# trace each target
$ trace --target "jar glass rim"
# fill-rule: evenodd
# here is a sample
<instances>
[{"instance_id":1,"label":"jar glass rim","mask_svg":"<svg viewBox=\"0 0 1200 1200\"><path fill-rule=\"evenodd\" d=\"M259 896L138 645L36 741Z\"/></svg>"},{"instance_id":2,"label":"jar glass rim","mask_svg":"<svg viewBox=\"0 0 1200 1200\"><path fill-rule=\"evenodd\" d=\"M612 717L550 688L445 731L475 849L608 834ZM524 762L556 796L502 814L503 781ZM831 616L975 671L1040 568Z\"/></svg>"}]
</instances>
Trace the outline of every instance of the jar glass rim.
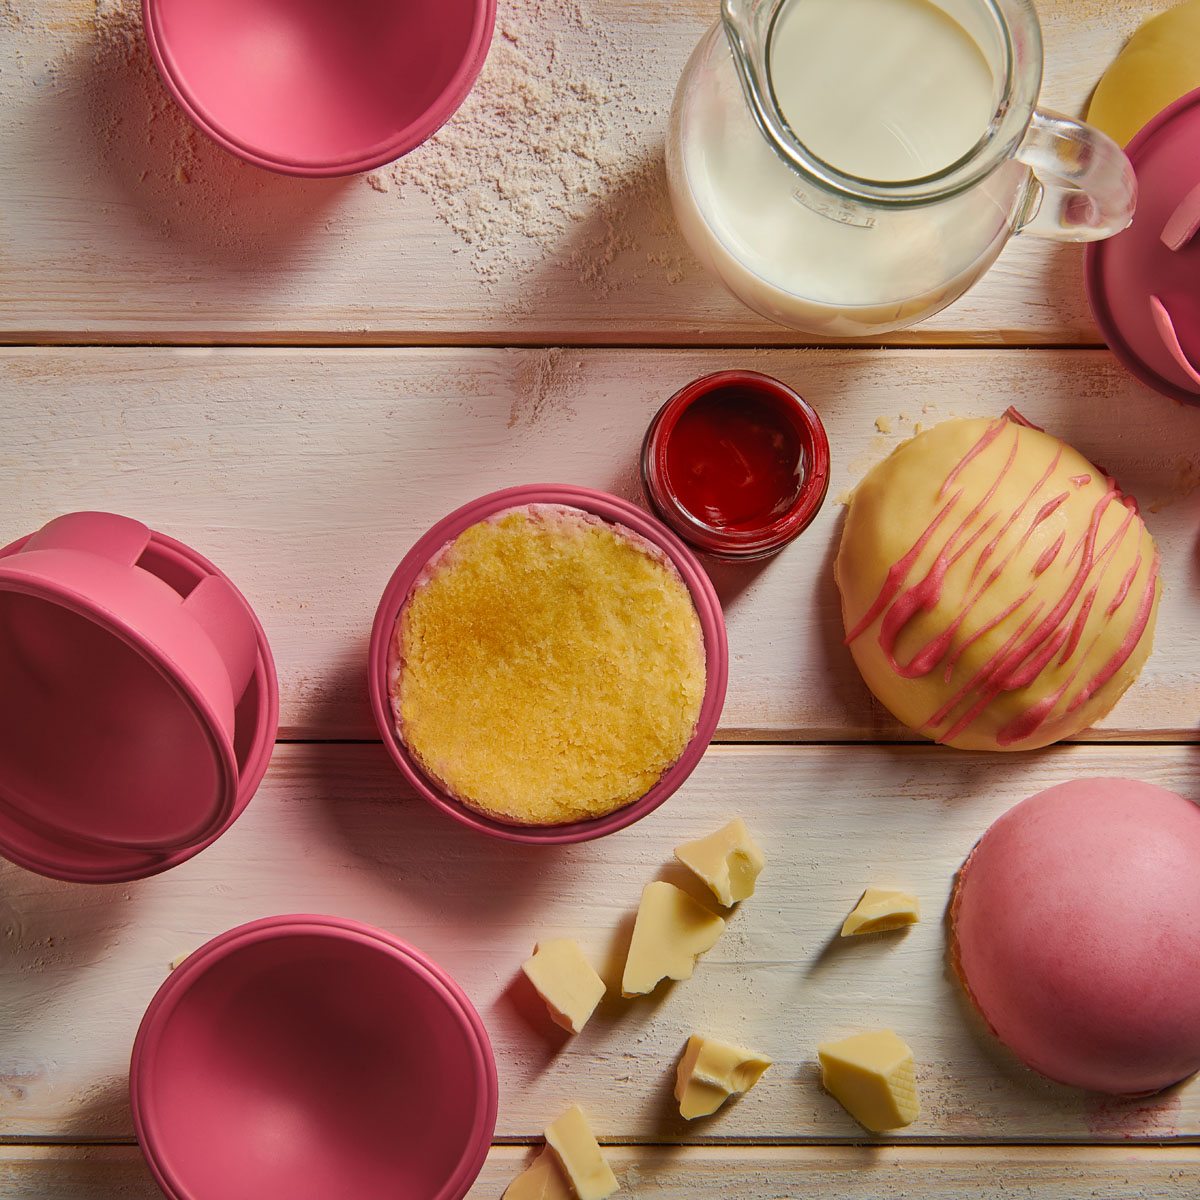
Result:
<instances>
[{"instance_id":1,"label":"jar glass rim","mask_svg":"<svg viewBox=\"0 0 1200 1200\"><path fill-rule=\"evenodd\" d=\"M643 440L640 465L644 490L657 515L681 537L700 550L725 558L748 559L765 557L778 551L808 526L826 499L829 477L829 443L824 427L815 409L789 386L764 373L748 370L725 370L699 377L676 392L656 413ZM672 485L667 462L667 446L681 415L695 403L726 388L747 387L782 413L797 433L802 449L803 474L797 497L782 515L757 527L729 529L702 520L685 505Z\"/></svg>"}]
</instances>

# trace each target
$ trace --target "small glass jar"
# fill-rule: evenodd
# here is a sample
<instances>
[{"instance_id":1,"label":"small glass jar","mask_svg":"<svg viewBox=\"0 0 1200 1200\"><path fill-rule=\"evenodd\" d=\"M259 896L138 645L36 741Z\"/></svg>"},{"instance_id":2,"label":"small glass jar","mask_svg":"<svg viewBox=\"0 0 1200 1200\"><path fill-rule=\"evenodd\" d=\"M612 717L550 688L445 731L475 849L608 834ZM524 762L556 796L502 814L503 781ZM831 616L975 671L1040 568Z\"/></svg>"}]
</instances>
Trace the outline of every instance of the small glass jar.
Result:
<instances>
[{"instance_id":1,"label":"small glass jar","mask_svg":"<svg viewBox=\"0 0 1200 1200\"><path fill-rule=\"evenodd\" d=\"M654 514L694 548L725 561L752 561L773 555L806 528L823 504L829 480L829 443L817 412L788 385L756 371L728 370L698 378L674 394L653 418L643 441L640 464L644 494Z\"/></svg>"}]
</instances>

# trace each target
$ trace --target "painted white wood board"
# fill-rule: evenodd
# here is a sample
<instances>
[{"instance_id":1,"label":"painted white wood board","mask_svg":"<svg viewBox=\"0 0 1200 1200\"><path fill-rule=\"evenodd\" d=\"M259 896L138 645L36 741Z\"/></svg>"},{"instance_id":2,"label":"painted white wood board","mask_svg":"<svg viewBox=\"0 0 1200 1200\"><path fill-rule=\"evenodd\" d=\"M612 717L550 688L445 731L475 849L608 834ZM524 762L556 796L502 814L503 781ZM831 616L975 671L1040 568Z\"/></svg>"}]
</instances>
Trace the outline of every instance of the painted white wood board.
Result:
<instances>
[{"instance_id":1,"label":"painted white wood board","mask_svg":"<svg viewBox=\"0 0 1200 1200\"><path fill-rule=\"evenodd\" d=\"M610 1147L604 1151L621 1185L623 1197L692 1200L699 1195L729 1196L741 1200L779 1200L783 1197L843 1197L847 1200L877 1200L881 1197L919 1195L924 1200L993 1200L1000 1190L1014 1200L1130 1200L1181 1200L1192 1195L1200 1157L1194 1148L1084 1148L1047 1147L957 1148L795 1147ZM135 1146L23 1146L0 1149L0 1187L7 1200L159 1200L161 1195ZM524 1147L494 1147L467 1200L496 1200L530 1157Z\"/></svg>"},{"instance_id":2,"label":"painted white wood board","mask_svg":"<svg viewBox=\"0 0 1200 1200\"><path fill-rule=\"evenodd\" d=\"M506 0L501 15L521 28L553 31L564 62L586 61L597 38L606 39L607 103L620 108L606 152L618 157L579 213L529 237L528 226L501 205L487 243L503 248L500 278L481 273L470 246L440 219L438 199L401 181L382 193L362 179L301 181L248 167L198 136L161 86L141 46L129 51L121 36L96 39L96 0L6 0L0 7L0 231L0 340L277 341L728 343L796 344L804 338L756 317L705 276L675 227L663 187L662 145L672 94L687 57L717 13L717 0L666 0L650 6L625 0ZM889 339L902 342L1097 342L1081 281L1082 248L1020 237L969 296L923 325ZM1044 0L1039 5L1046 49L1043 103L1077 116L1124 39L1145 17L1168 6L1164 0ZM515 141L510 157L513 176L535 178L540 145ZM584 143L588 112L560 123ZM417 171L423 149L406 161Z\"/></svg>"},{"instance_id":3,"label":"painted white wood board","mask_svg":"<svg viewBox=\"0 0 1200 1200\"><path fill-rule=\"evenodd\" d=\"M1140 679L1091 737L1194 738L1200 709L1196 533L1200 507L1200 410L1179 406L1141 388L1104 351L403 349L296 351L278 349L15 348L0 352L0 543L30 532L58 513L93 507L125 513L192 545L222 567L245 592L267 629L280 673L284 738L376 737L366 702L365 649L375 608L393 568L422 532L452 509L493 489L532 482L573 482L639 499L636 463L643 431L660 403L700 373L734 366L758 368L792 384L822 412L833 447L830 497L810 530L779 556L758 566L708 564L725 609L730 638L730 682L720 739L894 739L909 736L870 697L844 647L832 566L847 492L869 467L923 422L998 412L1011 403L1114 473L1137 498L1162 549L1164 588L1155 649Z\"/></svg>"},{"instance_id":4,"label":"painted white wood board","mask_svg":"<svg viewBox=\"0 0 1200 1200\"><path fill-rule=\"evenodd\" d=\"M163 878L125 887L73 888L0 865L0 1138L130 1138L123 1071L137 1018L173 957L222 929L268 911L319 907L378 922L433 950L465 982L495 1033L504 1086L499 1136L528 1142L567 1101L583 1100L602 1138L714 1140L712 1145L612 1147L610 1154L628 1195L923 1197L1187 1197L1195 1192L1195 1148L1128 1144L1200 1137L1193 1084L1148 1102L1101 1100L1039 1082L996 1047L963 1010L943 972L933 917L901 939L821 952L868 873L911 871L932 915L964 850L996 813L1033 789L1087 771L1134 774L1193 795L1194 748L1080 745L1020 757L959 755L926 747L718 748L664 810L608 841L547 855L467 837L408 794L378 746L283 746L252 808L215 848ZM819 404L836 439L833 498L920 421L1018 406L1114 470L1143 501L1168 573L1157 647L1141 680L1091 738L1192 740L1195 735L1196 418L1134 385L1104 353L928 354L590 353L552 350L280 353L14 351L0 358L0 541L27 532L55 513L91 505L131 512L192 543L231 572L265 620L280 663L286 738L372 738L360 661L374 602L396 560L433 519L489 488L555 476L636 496L635 447L656 404L700 370L751 364L787 379ZM510 277L489 283L420 191L378 193L365 182L307 184L243 167L197 138L158 87L94 51L93 0L0 0L0 341L783 344L798 336L762 322L706 278L680 238L661 196L661 134L678 71L715 10L715 0L580 0L582 12L606 23L638 111L612 189L590 201L585 217L544 242L519 238ZM546 929L576 935L615 970L640 885L657 874L677 842L719 825L736 809L746 815L778 864L691 981L657 1001L607 1002L593 1029L567 1048L514 982L517 964ZM868 697L841 648L829 569L840 516L832 501L803 542L760 571L715 567L735 656L721 739L884 739L906 736ZM925 1032L926 1125L903 1136L961 1144L736 1146L738 1140L861 1138L801 1065L801 1048L829 1032L823 1019L854 1021L879 1013ZM970 295L929 323L889 339L900 343L1096 344L1080 281L1081 250L1020 238ZM728 1020L745 1040L791 1040L761 1087L699 1130L669 1119L669 1072L689 1024ZM1047 105L1075 114L1128 32L1168 0L1043 0ZM0 1194L19 1200L105 1200L159 1195L133 1147L0 1146ZM519 1145L496 1147L470 1197L498 1196L528 1153ZM1012 1137L1111 1140L1112 1146L961 1145ZM498 910L464 945L481 880ZM572 45L566 0L549 0L538 15Z\"/></svg>"},{"instance_id":5,"label":"painted white wood board","mask_svg":"<svg viewBox=\"0 0 1200 1200\"><path fill-rule=\"evenodd\" d=\"M226 929L266 914L326 911L390 929L434 957L457 979L480 1011L493 1043L501 1085L497 1138L530 1141L569 1103L580 1103L600 1136L622 1142L856 1142L868 1137L817 1083L816 1043L866 1028L894 1028L915 1050L923 1112L917 1123L883 1141L1164 1141L1200 1138L1200 1090L1194 1080L1150 1098L1116 1099L1052 1084L1024 1068L990 1036L967 1005L947 966L943 915L956 869L990 821L1025 796L1065 779L1105 774L1134 776L1197 798L1195 747L1079 745L1013 756L971 754L926 746L714 747L682 789L657 811L620 834L566 848L519 846L467 831L412 794L378 745L279 745L262 788L238 822L210 849L159 878L103 887L55 883L0 862L0 1138L77 1141L132 1136L125 1089L129 1051L142 1013L173 960ZM768 858L755 895L729 914L728 927L688 981L662 985L651 996L624 1001L614 986L584 1031L574 1040L554 1026L518 970L538 939L572 935L610 984L618 980L641 889L656 877L696 886L671 857L674 846L716 829L737 814L743 816ZM754 1090L704 1122L684 1123L671 1096L676 1059L693 1031L735 1042L770 1055L775 1063ZM920 897L924 919L905 933L839 940L840 924L867 885L900 887Z\"/></svg>"}]
</instances>

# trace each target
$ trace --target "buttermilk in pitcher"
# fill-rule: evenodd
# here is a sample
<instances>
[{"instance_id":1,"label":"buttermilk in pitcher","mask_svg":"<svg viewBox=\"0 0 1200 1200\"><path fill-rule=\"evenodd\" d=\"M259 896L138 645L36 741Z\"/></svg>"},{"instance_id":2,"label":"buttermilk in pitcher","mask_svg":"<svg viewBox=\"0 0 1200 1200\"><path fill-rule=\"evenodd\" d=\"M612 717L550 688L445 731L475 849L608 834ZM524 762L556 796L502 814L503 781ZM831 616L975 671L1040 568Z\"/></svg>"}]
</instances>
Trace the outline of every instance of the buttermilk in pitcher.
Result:
<instances>
[{"instance_id":1,"label":"buttermilk in pitcher","mask_svg":"<svg viewBox=\"0 0 1200 1200\"><path fill-rule=\"evenodd\" d=\"M988 130L1002 93L988 57L965 28L930 0L784 0L776 4L766 37L766 94L796 143L848 187L824 186L794 168L756 122L723 26L714 26L692 56L676 96L667 156L672 199L684 234L704 265L750 306L774 321L820 334L864 336L919 320L957 297L991 264L1020 219L1030 177L1020 162L1009 160L970 190L932 203L874 203L855 198L855 180L877 188L938 176L970 156Z\"/></svg>"}]
</instances>

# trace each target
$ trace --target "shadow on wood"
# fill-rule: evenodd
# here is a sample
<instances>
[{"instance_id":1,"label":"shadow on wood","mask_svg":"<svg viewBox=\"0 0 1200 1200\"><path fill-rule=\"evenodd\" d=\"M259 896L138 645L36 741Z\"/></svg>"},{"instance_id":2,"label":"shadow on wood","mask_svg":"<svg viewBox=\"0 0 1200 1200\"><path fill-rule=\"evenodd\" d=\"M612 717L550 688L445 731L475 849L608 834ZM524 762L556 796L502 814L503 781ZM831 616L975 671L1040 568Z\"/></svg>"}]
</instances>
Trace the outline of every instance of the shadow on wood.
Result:
<instances>
[{"instance_id":1,"label":"shadow on wood","mask_svg":"<svg viewBox=\"0 0 1200 1200\"><path fill-rule=\"evenodd\" d=\"M53 95L59 124L44 114L34 122L39 138L57 128L64 142L50 149L60 168L74 177L69 195L81 190L80 172L111 177L127 203L106 207L105 236L121 243L150 236L174 244L180 252L180 267L213 266L274 290L272 279L255 279L264 270L287 269L315 229L321 232L350 179L302 179L280 175L251 166L224 151L193 126L162 84L146 47L138 4L98 6L94 38L80 44L73 57L56 68ZM109 257L121 257L120 244L106 251Z\"/></svg>"}]
</instances>

